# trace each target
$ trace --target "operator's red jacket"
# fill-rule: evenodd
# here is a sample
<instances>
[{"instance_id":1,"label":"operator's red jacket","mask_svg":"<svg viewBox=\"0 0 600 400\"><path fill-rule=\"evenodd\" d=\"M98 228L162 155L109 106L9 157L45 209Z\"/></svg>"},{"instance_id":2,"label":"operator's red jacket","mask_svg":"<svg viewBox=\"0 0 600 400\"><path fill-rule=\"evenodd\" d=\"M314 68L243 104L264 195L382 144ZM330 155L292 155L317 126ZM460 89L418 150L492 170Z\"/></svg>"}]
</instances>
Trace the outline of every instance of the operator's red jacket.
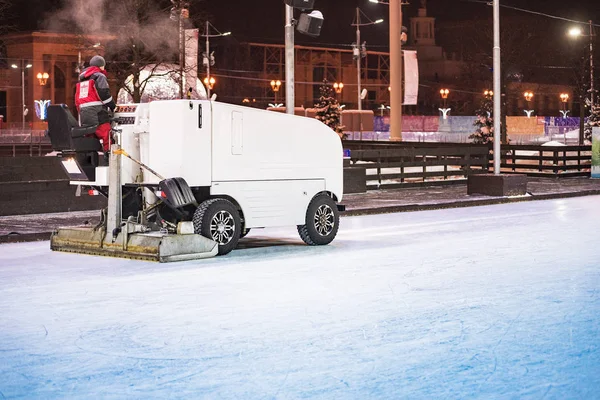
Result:
<instances>
[{"instance_id":1,"label":"operator's red jacket","mask_svg":"<svg viewBox=\"0 0 600 400\"><path fill-rule=\"evenodd\" d=\"M79 76L79 82L76 87L75 104L80 114L82 108L99 106L99 110L105 107L114 110L115 106L115 103L111 96L107 79L104 71L94 65L85 69ZM102 121L99 123L107 122L109 121Z\"/></svg>"}]
</instances>

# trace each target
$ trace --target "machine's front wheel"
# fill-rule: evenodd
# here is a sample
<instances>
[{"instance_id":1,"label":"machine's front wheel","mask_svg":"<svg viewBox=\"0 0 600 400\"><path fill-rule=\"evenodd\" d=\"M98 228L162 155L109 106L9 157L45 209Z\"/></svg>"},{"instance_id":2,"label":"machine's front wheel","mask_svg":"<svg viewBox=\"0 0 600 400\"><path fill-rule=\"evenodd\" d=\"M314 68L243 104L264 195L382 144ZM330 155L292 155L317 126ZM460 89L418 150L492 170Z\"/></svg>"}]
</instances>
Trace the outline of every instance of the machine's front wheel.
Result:
<instances>
[{"instance_id":1,"label":"machine's front wheel","mask_svg":"<svg viewBox=\"0 0 600 400\"><path fill-rule=\"evenodd\" d=\"M332 198L325 194L319 194L311 202L308 207L305 220L305 225L298 225L297 228L300 236L305 243L309 245L325 245L330 243L335 237L339 228L339 213L336 205Z\"/></svg>"},{"instance_id":2,"label":"machine's front wheel","mask_svg":"<svg viewBox=\"0 0 600 400\"><path fill-rule=\"evenodd\" d=\"M226 255L236 247L240 236L241 225L239 213L235 206L229 201L225 199L210 199L201 203L196 210L193 218L194 232L213 240L218 243L218 255Z\"/></svg>"}]
</instances>

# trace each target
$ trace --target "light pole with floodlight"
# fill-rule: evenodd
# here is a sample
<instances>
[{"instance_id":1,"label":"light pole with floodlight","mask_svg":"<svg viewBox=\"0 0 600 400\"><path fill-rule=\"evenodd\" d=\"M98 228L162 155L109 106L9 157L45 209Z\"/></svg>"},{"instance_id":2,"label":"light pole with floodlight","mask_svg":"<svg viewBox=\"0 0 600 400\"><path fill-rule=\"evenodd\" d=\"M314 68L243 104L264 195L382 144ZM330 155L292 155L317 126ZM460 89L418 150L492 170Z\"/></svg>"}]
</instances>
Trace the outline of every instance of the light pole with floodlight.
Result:
<instances>
[{"instance_id":1,"label":"light pole with floodlight","mask_svg":"<svg viewBox=\"0 0 600 400\"><path fill-rule=\"evenodd\" d=\"M25 118L26 114L25 93L25 85L24 80L25 74L25 70L28 69L32 68L32 64L28 63L26 65L24 60L21 60L21 64L19 67L17 64L13 64L10 66L14 69L21 69L21 78L22 100L22 130L25 130Z\"/></svg>"},{"instance_id":2,"label":"light pole with floodlight","mask_svg":"<svg viewBox=\"0 0 600 400\"><path fill-rule=\"evenodd\" d=\"M353 46L353 56L356 61L357 73L358 111L362 110L361 85L361 59L366 57L366 43L360 44L360 26L367 26L381 23L384 19L378 19L375 21L370 20L366 23L360 23L360 16L362 12L357 6L356 11L356 17L355 22L351 26L356 26L356 42Z\"/></svg>"},{"instance_id":3,"label":"light pole with floodlight","mask_svg":"<svg viewBox=\"0 0 600 400\"><path fill-rule=\"evenodd\" d=\"M589 37L589 48L590 78L590 105L591 103L590 111L594 105L595 96L594 91L594 75L593 52L593 38L595 37L592 20L589 20L589 35L584 35L581 29L577 27L569 29L569 35L573 37Z\"/></svg>"},{"instance_id":4,"label":"light pole with floodlight","mask_svg":"<svg viewBox=\"0 0 600 400\"><path fill-rule=\"evenodd\" d=\"M214 84L214 79L210 75L210 68L214 63L214 55L210 53L210 43L209 39L212 37L218 37L227 36L231 34L231 32L227 32L223 33L219 32L209 21L206 21L205 26L205 33L201 36L206 38L206 52L203 56L203 63L206 67L207 75L205 81L209 83L212 81L212 84L207 85L207 97L209 100L211 96L210 92ZM210 29L211 26L219 33L210 35Z\"/></svg>"}]
</instances>

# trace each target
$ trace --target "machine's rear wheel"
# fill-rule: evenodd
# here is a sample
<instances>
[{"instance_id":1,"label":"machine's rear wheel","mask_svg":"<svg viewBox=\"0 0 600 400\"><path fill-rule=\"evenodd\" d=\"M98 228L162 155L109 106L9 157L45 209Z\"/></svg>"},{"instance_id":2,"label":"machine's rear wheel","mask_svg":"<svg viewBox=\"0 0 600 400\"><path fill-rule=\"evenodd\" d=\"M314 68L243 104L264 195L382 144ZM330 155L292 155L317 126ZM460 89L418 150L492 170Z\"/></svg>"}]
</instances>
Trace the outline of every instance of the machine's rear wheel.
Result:
<instances>
[{"instance_id":1,"label":"machine's rear wheel","mask_svg":"<svg viewBox=\"0 0 600 400\"><path fill-rule=\"evenodd\" d=\"M305 220L305 225L298 225L297 228L300 236L305 243L309 245L325 245L330 243L335 237L339 228L339 213L336 205L332 198L325 194L319 194L311 202L308 207Z\"/></svg>"},{"instance_id":2,"label":"machine's rear wheel","mask_svg":"<svg viewBox=\"0 0 600 400\"><path fill-rule=\"evenodd\" d=\"M223 199L210 199L201 203L196 210L193 218L194 232L213 240L218 243L218 255L225 255L234 249L237 245L240 235L241 225L239 213L235 206L230 201Z\"/></svg>"}]
</instances>

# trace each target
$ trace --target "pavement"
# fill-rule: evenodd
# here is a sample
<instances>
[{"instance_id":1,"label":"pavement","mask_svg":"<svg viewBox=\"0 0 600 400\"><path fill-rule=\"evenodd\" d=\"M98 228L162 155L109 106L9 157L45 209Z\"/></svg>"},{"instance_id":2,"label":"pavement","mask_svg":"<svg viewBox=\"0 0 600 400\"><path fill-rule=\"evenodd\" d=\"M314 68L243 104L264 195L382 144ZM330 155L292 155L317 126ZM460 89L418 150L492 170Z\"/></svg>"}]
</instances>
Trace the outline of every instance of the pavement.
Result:
<instances>
[{"instance_id":1,"label":"pavement","mask_svg":"<svg viewBox=\"0 0 600 400\"><path fill-rule=\"evenodd\" d=\"M528 194L524 196L508 197L499 197L479 195L468 195L466 183L438 186L429 186L405 188L389 190L377 190L364 193L344 195L342 202L347 208L341 215L346 216L414 211L488 205L515 202L541 200L596 195L600 195L600 179L580 178L528 178ZM99 222L100 210L71 212L8 216L0 217L0 243L49 240L52 231L58 227L93 226Z\"/></svg>"}]
</instances>

